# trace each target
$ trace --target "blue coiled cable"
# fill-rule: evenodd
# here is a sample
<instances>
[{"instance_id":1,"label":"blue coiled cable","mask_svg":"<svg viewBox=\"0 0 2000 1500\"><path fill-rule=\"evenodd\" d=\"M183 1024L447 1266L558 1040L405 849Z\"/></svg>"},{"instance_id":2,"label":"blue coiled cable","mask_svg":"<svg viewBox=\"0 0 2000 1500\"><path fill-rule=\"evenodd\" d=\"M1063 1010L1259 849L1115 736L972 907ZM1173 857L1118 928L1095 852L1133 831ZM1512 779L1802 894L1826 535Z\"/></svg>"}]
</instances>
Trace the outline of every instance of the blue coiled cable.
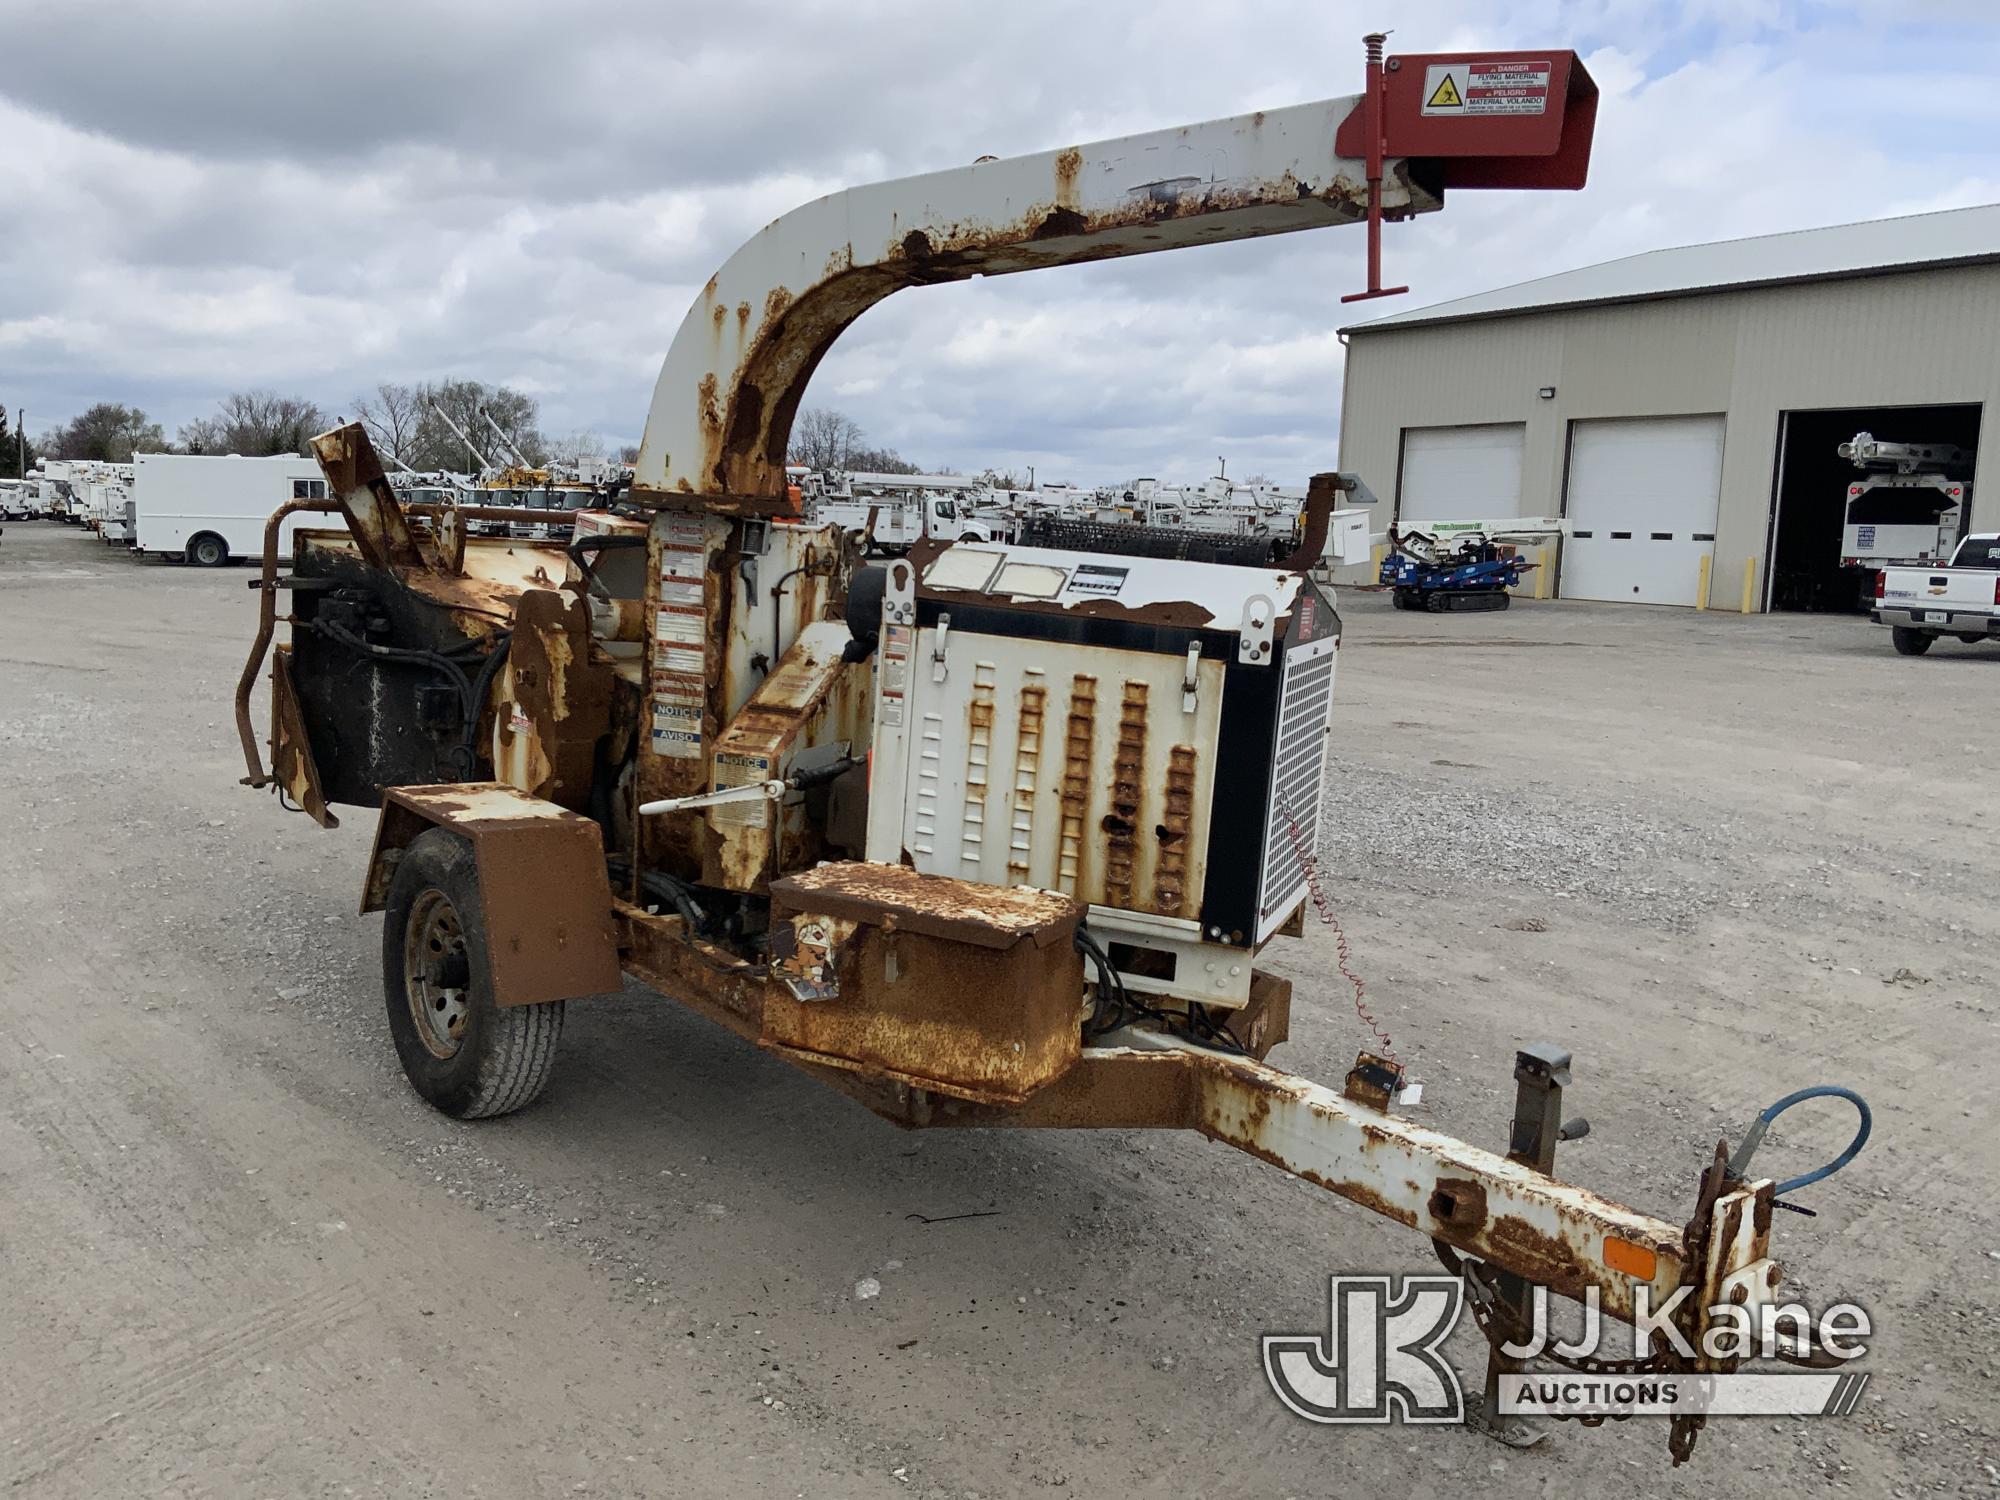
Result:
<instances>
[{"instance_id":1,"label":"blue coiled cable","mask_svg":"<svg viewBox=\"0 0 2000 1500\"><path fill-rule=\"evenodd\" d=\"M1872 1128L1872 1111L1858 1092L1842 1086L1821 1085L1801 1089L1785 1096L1765 1109L1752 1124L1728 1165L1731 1175L1738 1178L1745 1176L1749 1160L1778 1116L1795 1105L1814 1098L1838 1098L1851 1102L1858 1112L1859 1124L1856 1134L1846 1149L1825 1165L1776 1185L1774 1195L1780 1197L1797 1189L1825 1179L1852 1161L1868 1141Z\"/></svg>"}]
</instances>

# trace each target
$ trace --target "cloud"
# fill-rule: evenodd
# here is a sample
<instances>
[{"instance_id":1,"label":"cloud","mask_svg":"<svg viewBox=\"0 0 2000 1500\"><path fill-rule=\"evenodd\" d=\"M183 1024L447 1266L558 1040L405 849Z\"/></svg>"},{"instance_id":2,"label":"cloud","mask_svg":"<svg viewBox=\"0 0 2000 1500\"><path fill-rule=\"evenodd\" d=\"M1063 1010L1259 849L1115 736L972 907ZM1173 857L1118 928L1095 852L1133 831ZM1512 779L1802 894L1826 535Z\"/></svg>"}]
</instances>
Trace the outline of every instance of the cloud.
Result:
<instances>
[{"instance_id":1,"label":"cloud","mask_svg":"<svg viewBox=\"0 0 2000 1500\"><path fill-rule=\"evenodd\" d=\"M636 441L666 344L703 280L746 237L787 207L847 184L1355 90L1360 37L1380 6L1263 0L1218 11L1183 0L1097 8L1024 0L1002 11L899 0L767 0L705 10L586 0L555 9L491 0L361 0L333 11L246 0L170 6L91 0L50 8L0 0L10 68L0 87L0 193L11 210L0 248L0 370L37 427L101 399L138 402L173 427L251 385L302 392L334 411L377 382L461 375L518 385L542 400L546 427ZM2000 32L1973 0L1795 5L1774 0L1542 0L1509 8L1435 0L1401 15L1395 44L1413 50L1558 44L1580 48L1604 93L1590 186L1579 194L1457 193L1444 212L1388 229L1388 270L1427 303L1655 247L1992 199ZM905 292L866 315L823 363L808 400L842 406L876 439L928 464L1035 466L1049 478L1200 477L1216 461L1294 481L1334 461L1344 325L1400 304L1341 305L1362 280L1362 235L1343 230Z\"/></svg>"}]
</instances>

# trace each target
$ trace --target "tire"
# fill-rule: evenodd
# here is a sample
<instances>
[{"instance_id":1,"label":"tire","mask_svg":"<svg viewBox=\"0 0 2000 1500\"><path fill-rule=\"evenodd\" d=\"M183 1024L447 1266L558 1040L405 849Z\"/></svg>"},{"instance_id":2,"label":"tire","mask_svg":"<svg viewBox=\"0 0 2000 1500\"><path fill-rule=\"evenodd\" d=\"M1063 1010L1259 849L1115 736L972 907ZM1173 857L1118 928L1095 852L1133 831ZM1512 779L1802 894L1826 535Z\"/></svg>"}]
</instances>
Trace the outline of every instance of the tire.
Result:
<instances>
[{"instance_id":1,"label":"tire","mask_svg":"<svg viewBox=\"0 0 2000 1500\"><path fill-rule=\"evenodd\" d=\"M1892 628L1892 642L1897 653L1906 656L1921 656L1929 650L1935 639L1934 635L1911 628L1897 626Z\"/></svg>"},{"instance_id":2,"label":"tire","mask_svg":"<svg viewBox=\"0 0 2000 1500\"><path fill-rule=\"evenodd\" d=\"M190 539L185 550L185 560L189 565L205 567L217 567L228 561L229 555L227 545L222 538L211 533L202 533Z\"/></svg>"},{"instance_id":3,"label":"tire","mask_svg":"<svg viewBox=\"0 0 2000 1500\"><path fill-rule=\"evenodd\" d=\"M505 1007L493 1003L488 942L474 856L470 844L447 830L434 828L420 835L403 853L387 895L383 940L384 991L390 1029L403 1070L416 1091L440 1112L462 1120L506 1115L535 1101L553 1074L565 1009L563 1001Z\"/></svg>"},{"instance_id":4,"label":"tire","mask_svg":"<svg viewBox=\"0 0 2000 1500\"><path fill-rule=\"evenodd\" d=\"M1970 645L1979 644L1989 638L1985 635L1978 633L1959 633L1956 638L1961 642Z\"/></svg>"}]
</instances>

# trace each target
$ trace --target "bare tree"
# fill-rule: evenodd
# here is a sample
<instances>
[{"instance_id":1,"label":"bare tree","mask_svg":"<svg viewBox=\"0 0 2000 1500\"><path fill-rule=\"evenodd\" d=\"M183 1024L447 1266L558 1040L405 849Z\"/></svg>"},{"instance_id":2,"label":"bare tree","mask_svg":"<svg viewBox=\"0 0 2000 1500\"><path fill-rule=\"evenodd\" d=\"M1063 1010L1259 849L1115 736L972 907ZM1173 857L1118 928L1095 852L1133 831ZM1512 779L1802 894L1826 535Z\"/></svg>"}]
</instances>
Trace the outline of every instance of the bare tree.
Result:
<instances>
[{"instance_id":1,"label":"bare tree","mask_svg":"<svg viewBox=\"0 0 2000 1500\"><path fill-rule=\"evenodd\" d=\"M607 444L601 435L579 428L564 438L556 440L549 445L548 456L551 461L571 466L577 466L591 460L603 459L607 452Z\"/></svg>"},{"instance_id":2,"label":"bare tree","mask_svg":"<svg viewBox=\"0 0 2000 1500\"><path fill-rule=\"evenodd\" d=\"M851 471L892 474L914 474L922 471L918 465L905 459L893 449L857 446L850 452L846 466Z\"/></svg>"},{"instance_id":3,"label":"bare tree","mask_svg":"<svg viewBox=\"0 0 2000 1500\"><path fill-rule=\"evenodd\" d=\"M865 435L859 425L843 413L830 408L816 407L801 410L793 423L788 452L790 461L817 470L843 470L857 467L851 460L865 441Z\"/></svg>"},{"instance_id":4,"label":"bare tree","mask_svg":"<svg viewBox=\"0 0 2000 1500\"><path fill-rule=\"evenodd\" d=\"M415 433L402 460L415 469L455 469L478 468L479 461L439 415L440 410L461 430L477 451L495 466L512 464L514 447L533 465L546 461L547 444L537 426L538 404L532 396L503 387L490 387L474 380L449 380L418 388L420 406ZM485 418L490 417L506 436L506 443L495 437Z\"/></svg>"},{"instance_id":5,"label":"bare tree","mask_svg":"<svg viewBox=\"0 0 2000 1500\"><path fill-rule=\"evenodd\" d=\"M225 454L231 451L226 430L221 420L215 417L201 417L184 424L179 428L176 441L179 447L189 454Z\"/></svg>"},{"instance_id":6,"label":"bare tree","mask_svg":"<svg viewBox=\"0 0 2000 1500\"><path fill-rule=\"evenodd\" d=\"M422 392L416 387L386 382L377 385L374 395L357 398L353 404L356 415L377 449L393 467L396 462L417 468L410 454L416 442L423 410Z\"/></svg>"},{"instance_id":7,"label":"bare tree","mask_svg":"<svg viewBox=\"0 0 2000 1500\"><path fill-rule=\"evenodd\" d=\"M224 399L214 417L193 420L179 431L180 445L191 452L265 456L306 453L306 442L328 424L317 405L306 398L259 390L232 393Z\"/></svg>"},{"instance_id":8,"label":"bare tree","mask_svg":"<svg viewBox=\"0 0 2000 1500\"><path fill-rule=\"evenodd\" d=\"M639 454L639 447L635 445L626 445L620 448L618 456L621 463L628 464L636 464Z\"/></svg>"}]
</instances>

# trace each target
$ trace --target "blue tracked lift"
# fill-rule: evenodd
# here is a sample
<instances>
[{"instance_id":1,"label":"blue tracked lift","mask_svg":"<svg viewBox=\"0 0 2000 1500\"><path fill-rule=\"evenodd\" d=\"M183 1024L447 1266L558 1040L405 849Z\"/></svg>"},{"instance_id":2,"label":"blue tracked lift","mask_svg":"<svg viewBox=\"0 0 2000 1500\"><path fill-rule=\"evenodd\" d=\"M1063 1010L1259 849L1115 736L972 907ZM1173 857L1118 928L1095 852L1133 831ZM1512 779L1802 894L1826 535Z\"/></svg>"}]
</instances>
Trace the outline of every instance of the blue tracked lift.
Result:
<instances>
[{"instance_id":1,"label":"blue tracked lift","mask_svg":"<svg viewBox=\"0 0 2000 1500\"><path fill-rule=\"evenodd\" d=\"M1476 533L1446 544L1430 533L1414 530L1400 534L1393 526L1388 533L1389 548L1381 563L1378 583L1391 589L1396 608L1434 612L1506 609L1512 600L1508 593L1535 564L1521 560L1511 547L1499 545Z\"/></svg>"}]
</instances>

